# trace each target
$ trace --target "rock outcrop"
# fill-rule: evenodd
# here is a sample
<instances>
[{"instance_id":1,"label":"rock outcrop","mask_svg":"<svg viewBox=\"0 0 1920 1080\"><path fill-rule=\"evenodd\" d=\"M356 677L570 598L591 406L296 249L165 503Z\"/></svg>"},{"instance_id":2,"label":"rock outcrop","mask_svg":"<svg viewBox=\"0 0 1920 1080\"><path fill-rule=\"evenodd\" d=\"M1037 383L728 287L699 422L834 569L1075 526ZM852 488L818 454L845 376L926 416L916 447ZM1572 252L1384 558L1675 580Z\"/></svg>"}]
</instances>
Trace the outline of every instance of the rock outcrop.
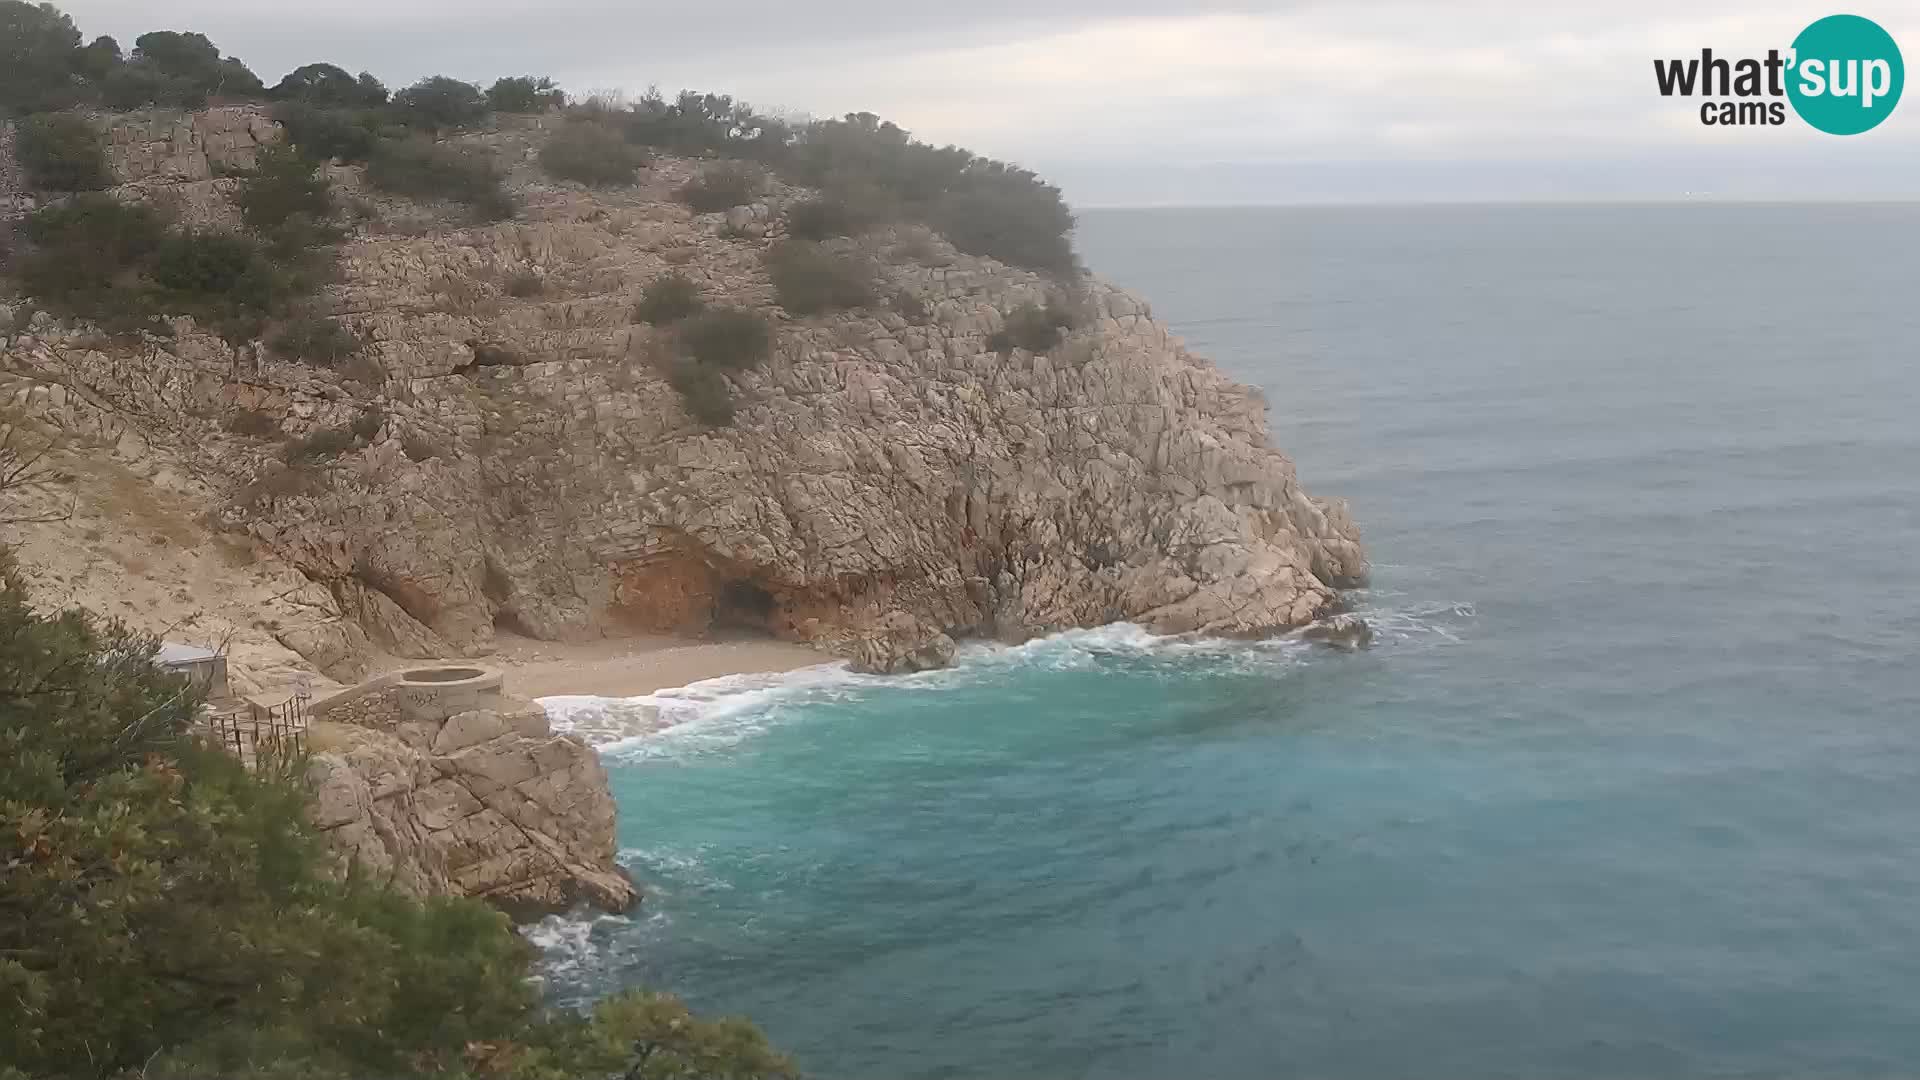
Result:
<instances>
[{"instance_id":1,"label":"rock outcrop","mask_svg":"<svg viewBox=\"0 0 1920 1080\"><path fill-rule=\"evenodd\" d=\"M873 670L911 670L946 661L956 636L1014 640L1069 627L1135 619L1158 631L1257 636L1310 623L1367 574L1357 531L1343 504L1310 498L1268 436L1263 398L1187 351L1141 300L1097 279L1071 285L962 253L920 227L896 227L833 243L874 260L881 306L802 318L779 309L761 260L783 236L783 206L807 193L775 184L756 205L697 216L671 197L696 164L662 156L633 188L596 192L545 178L533 164L547 121L528 119L473 139L498 153L525 208L518 220L483 227L363 188L356 168L332 170L363 222L346 245L328 307L372 344L360 368L338 374L227 346L186 323L135 350L46 323L8 342L0 361L19 380L70 387L229 493L213 518L327 587L342 618L280 639L338 677L353 679L358 649L424 656L485 654L498 627L548 639L742 625L847 655ZM733 375L734 425L710 429L691 418L664 377L673 331L634 323L632 305L647 283L669 270L693 277L707 302L763 311L777 330L774 354L762 368ZM218 121L114 120L115 168L137 180L125 194L153 199L162 172L181 190L221 184L214 158L246 153L268 136L250 113ZM278 441L223 432L223 417L260 413L282 437L371 419L373 434L348 453L299 471L281 462ZM988 341L1014 307L1063 295L1082 313L1077 327L1048 352L995 351ZM476 365L475 343L505 342L522 364ZM542 285L534 296L506 285L529 274Z\"/></svg>"},{"instance_id":2,"label":"rock outcrop","mask_svg":"<svg viewBox=\"0 0 1920 1080\"><path fill-rule=\"evenodd\" d=\"M448 713L401 707L400 689L388 686L325 710L310 734L314 750L307 778L314 795L308 814L346 864L413 895L461 895L485 899L521 917L563 910L584 902L609 911L624 911L638 902L638 892L615 862L615 807L596 753L574 737L553 734L544 710L529 702L497 697L487 707Z\"/></svg>"}]
</instances>

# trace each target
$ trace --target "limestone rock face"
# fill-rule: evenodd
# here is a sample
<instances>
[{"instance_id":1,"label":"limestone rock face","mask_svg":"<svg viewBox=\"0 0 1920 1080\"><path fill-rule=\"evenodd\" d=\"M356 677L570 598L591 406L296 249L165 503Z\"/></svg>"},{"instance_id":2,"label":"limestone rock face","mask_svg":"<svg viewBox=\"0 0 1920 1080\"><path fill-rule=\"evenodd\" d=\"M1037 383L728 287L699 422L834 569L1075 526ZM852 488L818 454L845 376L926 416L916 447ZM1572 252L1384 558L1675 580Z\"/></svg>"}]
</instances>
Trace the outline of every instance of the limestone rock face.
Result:
<instances>
[{"instance_id":1,"label":"limestone rock face","mask_svg":"<svg viewBox=\"0 0 1920 1080\"><path fill-rule=\"evenodd\" d=\"M501 698L501 708L466 711L435 721L404 715L387 689L328 712L312 733L316 747L306 776L313 795L308 814L342 859L412 895L461 895L485 899L523 918L587 903L607 911L624 911L638 902L639 892L614 862L615 808L597 754L578 739L553 734L543 710L531 703Z\"/></svg>"},{"instance_id":2,"label":"limestone rock face","mask_svg":"<svg viewBox=\"0 0 1920 1080\"><path fill-rule=\"evenodd\" d=\"M952 663L956 645L948 635L905 612L893 612L883 618L874 626L856 635L849 649L853 670L877 674L909 673L946 667Z\"/></svg>"},{"instance_id":3,"label":"limestone rock face","mask_svg":"<svg viewBox=\"0 0 1920 1080\"><path fill-rule=\"evenodd\" d=\"M921 227L894 227L828 243L873 262L879 305L799 318L779 308L762 260L785 233L781 208L808 193L775 183L762 201L729 214L694 215L672 197L699 165L661 156L633 187L598 192L549 180L533 164L550 119L529 118L469 139L493 150L525 206L518 220L474 228L455 209L423 206L364 189L356 168L334 168L335 181L368 218L341 249L342 278L326 298L340 319L370 342L364 374L351 381L252 349L236 353L185 321L141 355L58 328L11 340L0 365L83 390L157 448L175 447L235 493L217 519L329 588L369 646L409 656L485 654L498 627L548 639L745 626L847 655L878 671L942 662L955 637L1023 638L1072 627L1134 619L1157 631L1256 636L1301 626L1335 608L1337 590L1363 583L1368 565L1345 505L1309 496L1268 434L1265 399L1186 350L1140 299L1097 279L1065 283L960 252ZM663 374L676 350L672 329L634 323L632 307L647 283L670 271L693 278L707 303L757 310L775 330L774 354L760 368L731 374L734 424L710 429L689 416ZM243 408L267 413L287 436L346 425L374 407L385 417L374 435L293 485L276 476L278 443L224 434L219 420ZM266 137L242 119L208 115L166 128L165 148L115 157L123 175L198 175L179 158ZM988 341L1016 306L1064 298L1081 317L1051 350L996 352ZM307 630L333 670L347 636ZM523 364L476 365L475 349L507 345ZM136 118L123 145L153 147L157 120ZM542 280L538 296L513 297L507 283L525 273Z\"/></svg>"}]
</instances>

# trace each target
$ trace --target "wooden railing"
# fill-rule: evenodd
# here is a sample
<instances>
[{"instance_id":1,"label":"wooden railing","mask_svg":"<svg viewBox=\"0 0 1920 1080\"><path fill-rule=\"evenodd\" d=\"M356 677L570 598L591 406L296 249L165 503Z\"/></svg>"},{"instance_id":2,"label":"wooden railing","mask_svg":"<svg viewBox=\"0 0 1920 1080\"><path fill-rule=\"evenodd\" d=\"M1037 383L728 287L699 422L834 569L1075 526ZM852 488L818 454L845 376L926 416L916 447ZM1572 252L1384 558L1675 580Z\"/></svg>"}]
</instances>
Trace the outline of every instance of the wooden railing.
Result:
<instances>
[{"instance_id":1,"label":"wooden railing","mask_svg":"<svg viewBox=\"0 0 1920 1080\"><path fill-rule=\"evenodd\" d=\"M308 748L308 729L307 706L310 695L302 690L273 707L246 702L239 708L211 713L208 718L209 733L213 741L256 769L297 759L305 754Z\"/></svg>"}]
</instances>

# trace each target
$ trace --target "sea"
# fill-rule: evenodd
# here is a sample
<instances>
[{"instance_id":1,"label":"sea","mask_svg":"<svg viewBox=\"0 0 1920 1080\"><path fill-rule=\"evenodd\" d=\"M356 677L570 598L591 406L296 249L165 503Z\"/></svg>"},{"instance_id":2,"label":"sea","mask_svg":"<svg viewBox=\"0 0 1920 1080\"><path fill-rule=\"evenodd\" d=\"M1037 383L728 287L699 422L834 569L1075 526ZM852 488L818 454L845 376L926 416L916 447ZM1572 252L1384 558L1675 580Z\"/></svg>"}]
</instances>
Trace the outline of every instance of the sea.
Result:
<instances>
[{"instance_id":1,"label":"sea","mask_svg":"<svg viewBox=\"0 0 1920 1080\"><path fill-rule=\"evenodd\" d=\"M814 1078L1368 1078L1887 1077L1920 1075L1920 321L1920 206L1683 204L1107 210L1083 213L1077 243L1093 271L1144 296L1191 348L1268 395L1273 436L1312 493L1348 497L1373 557L1373 583L1351 599L1379 633L1371 651L1343 655L1291 641L1171 641L1126 624L1071 632L1012 647L968 643L951 671L880 680L828 666L782 676L733 676L638 700L683 722L659 737L633 738L636 701L551 698L555 715L603 749L620 808L621 859L649 893L632 917L557 917L533 928L551 998L572 1005L628 985L670 989L704 1012L750 1016Z\"/></svg>"}]
</instances>

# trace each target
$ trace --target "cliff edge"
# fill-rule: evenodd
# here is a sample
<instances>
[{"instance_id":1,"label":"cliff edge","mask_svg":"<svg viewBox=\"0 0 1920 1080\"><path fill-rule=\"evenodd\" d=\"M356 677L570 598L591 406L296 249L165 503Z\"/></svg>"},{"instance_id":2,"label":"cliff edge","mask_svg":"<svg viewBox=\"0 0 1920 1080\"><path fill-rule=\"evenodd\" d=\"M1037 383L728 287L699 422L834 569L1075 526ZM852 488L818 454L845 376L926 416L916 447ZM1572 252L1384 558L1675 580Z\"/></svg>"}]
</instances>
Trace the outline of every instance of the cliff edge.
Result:
<instances>
[{"instance_id":1,"label":"cliff edge","mask_svg":"<svg viewBox=\"0 0 1920 1080\"><path fill-rule=\"evenodd\" d=\"M325 169L356 218L324 304L364 342L364 363L337 372L279 358L258 343L235 347L181 319L170 337L128 343L16 309L0 361L17 407L56 429L110 434L102 452L164 458L206 496L207 523L320 587L318 616L271 632L332 677L358 679L373 653L419 658L486 654L497 627L551 640L633 632L701 633L718 624L755 628L892 672L944 664L957 636L1023 639L1064 628L1134 619L1157 631L1256 636L1300 626L1328 612L1368 571L1356 528L1341 502L1311 498L1269 438L1263 398L1186 350L1140 299L1094 278L1069 285L1074 327L1039 353L994 340L1018 307L1061 302L1061 281L960 252L924 226L889 226L824 246L871 262L881 303L856 310L799 316L779 307L764 261L805 191L772 180L750 204L702 215L674 198L700 164L659 155L632 186L598 190L547 178L535 163L559 117L515 117L457 140L495 155L522 207L518 219L487 225L371 189L357 166ZM231 173L277 136L260 109L235 106L199 114L102 116L120 196L168 204L184 221L231 222ZM635 321L641 290L669 272L694 280L707 303L757 311L774 329L766 363L730 374L735 419L722 428L695 420L670 383L673 329ZM352 429L352 444L314 461L291 457L285 441Z\"/></svg>"}]
</instances>

